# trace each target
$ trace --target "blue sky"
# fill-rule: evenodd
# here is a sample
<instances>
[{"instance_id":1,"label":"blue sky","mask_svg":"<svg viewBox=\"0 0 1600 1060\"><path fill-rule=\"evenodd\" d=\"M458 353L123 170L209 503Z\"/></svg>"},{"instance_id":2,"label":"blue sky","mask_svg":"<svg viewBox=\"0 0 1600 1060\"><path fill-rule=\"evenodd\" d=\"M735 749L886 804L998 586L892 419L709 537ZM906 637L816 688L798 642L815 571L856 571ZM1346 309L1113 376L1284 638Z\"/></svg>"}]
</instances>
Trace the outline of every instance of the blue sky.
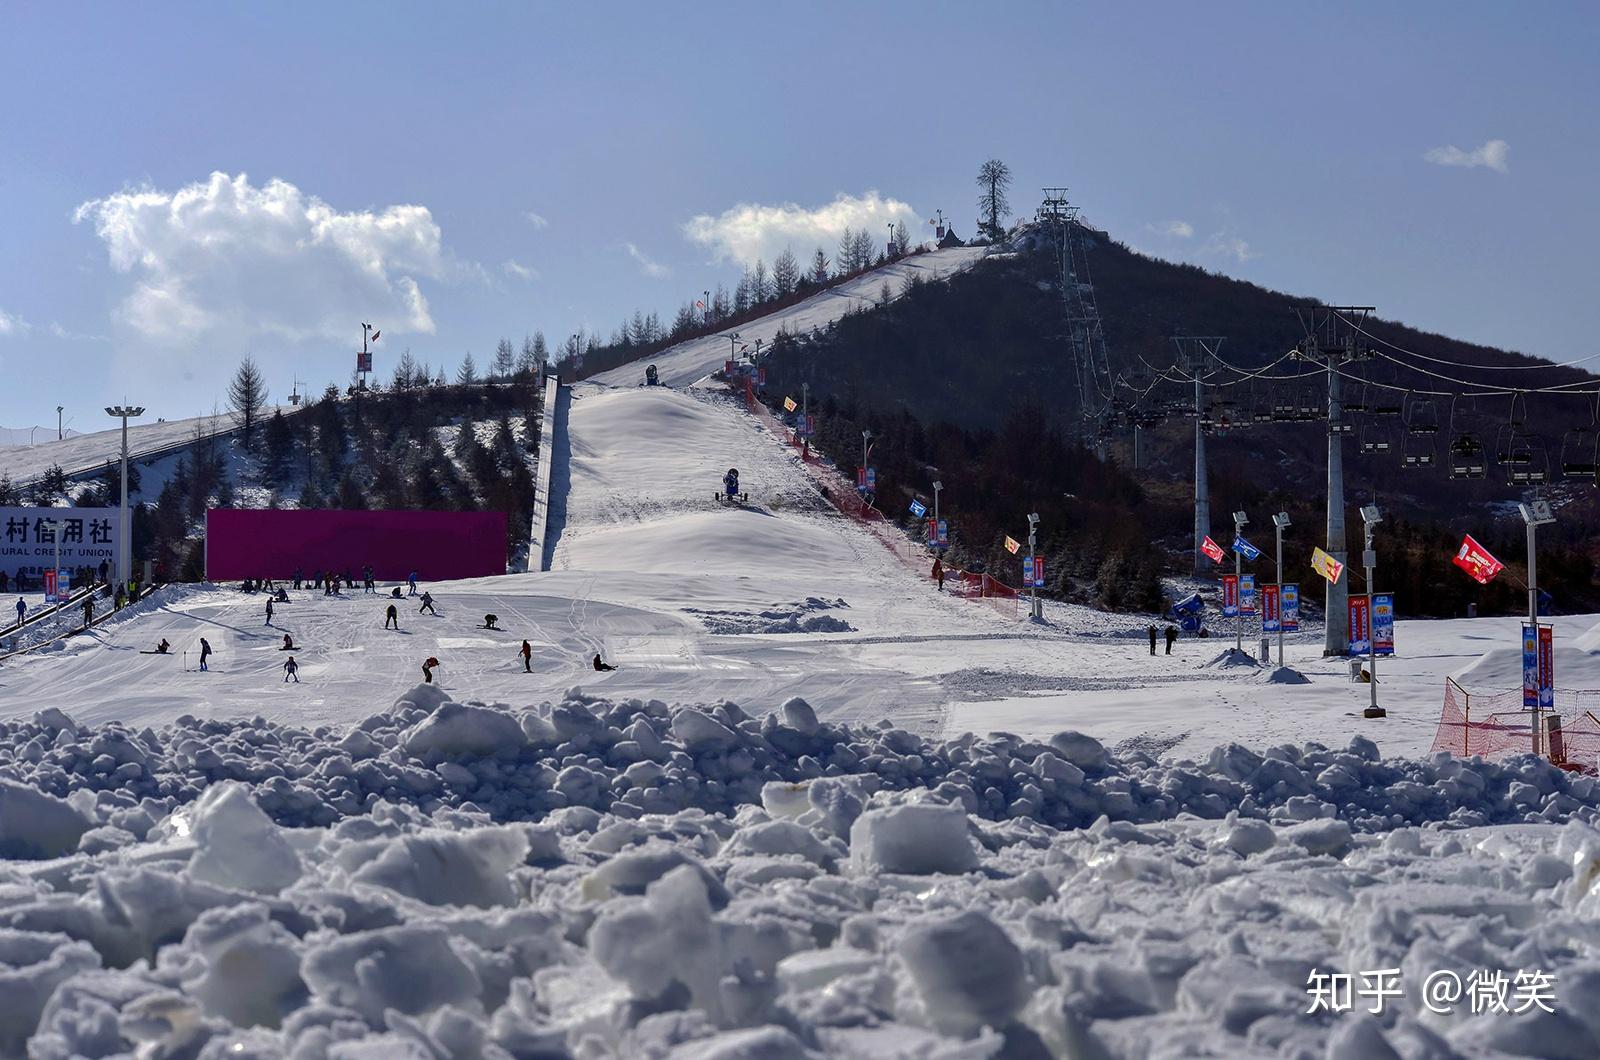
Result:
<instances>
[{"instance_id":1,"label":"blue sky","mask_svg":"<svg viewBox=\"0 0 1600 1060\"><path fill-rule=\"evenodd\" d=\"M497 339L542 329L553 343L578 326L606 333L637 307L670 314L704 288L737 279L739 256L793 242L800 257L842 220L951 215L962 235L974 228L977 164L993 155L1012 166L1014 210L1031 214L1041 185L1066 184L1089 218L1138 248L1301 294L1377 305L1383 315L1452 335L1562 359L1588 355L1597 219L1591 187L1600 163L1595 9L1579 5L1395 4L532 4L290 3L267 5L6 5L0 21L0 425L50 422L60 403L79 429L99 429L102 404L127 397L168 418L210 411L243 354L262 362L274 395L347 377L363 319L380 326L379 372L403 349L436 364L489 355Z\"/></svg>"}]
</instances>

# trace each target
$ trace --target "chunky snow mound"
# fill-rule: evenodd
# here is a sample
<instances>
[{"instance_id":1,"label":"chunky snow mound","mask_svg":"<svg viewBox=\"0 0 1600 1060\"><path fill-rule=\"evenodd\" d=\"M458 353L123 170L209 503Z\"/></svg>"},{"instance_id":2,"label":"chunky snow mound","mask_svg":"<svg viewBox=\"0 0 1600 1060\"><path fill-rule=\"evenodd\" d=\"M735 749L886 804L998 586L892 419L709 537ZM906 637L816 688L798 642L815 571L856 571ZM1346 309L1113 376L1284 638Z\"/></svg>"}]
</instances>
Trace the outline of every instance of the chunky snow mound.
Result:
<instances>
[{"instance_id":1,"label":"chunky snow mound","mask_svg":"<svg viewBox=\"0 0 1600 1060\"><path fill-rule=\"evenodd\" d=\"M0 824L16 842L0 865L0 1055L259 1057L976 1057L1212 1055L1378 1056L1595 1055L1600 1046L1600 971L1586 925L1600 915L1600 789L1537 761L1380 760L1372 744L1216 750L1203 764L1115 754L1077 732L1038 743L1005 736L932 742L893 728L828 726L800 699L758 720L729 702L698 708L570 695L530 711L451 702L420 688L348 732L186 718L164 729L80 728L58 712L0 726ZM1420 1006L1421 978L1432 970L1536 967L1556 977L1558 1014L1433 1016ZM1382 1021L1307 1013L1310 972L1401 967L1408 992Z\"/></svg>"}]
</instances>

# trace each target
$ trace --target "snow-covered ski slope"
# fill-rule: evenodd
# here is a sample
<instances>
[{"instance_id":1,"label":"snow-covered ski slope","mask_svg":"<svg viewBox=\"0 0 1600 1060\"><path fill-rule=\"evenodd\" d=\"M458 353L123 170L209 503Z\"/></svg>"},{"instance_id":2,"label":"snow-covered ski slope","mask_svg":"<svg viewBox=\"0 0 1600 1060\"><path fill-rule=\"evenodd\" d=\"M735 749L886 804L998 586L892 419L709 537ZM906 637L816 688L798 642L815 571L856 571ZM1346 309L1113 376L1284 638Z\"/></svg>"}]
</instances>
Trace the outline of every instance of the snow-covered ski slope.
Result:
<instances>
[{"instance_id":1,"label":"snow-covered ski slope","mask_svg":"<svg viewBox=\"0 0 1600 1060\"><path fill-rule=\"evenodd\" d=\"M757 339L765 346L771 343L781 331L801 333L830 325L852 309L880 301L887 283L891 299L899 296L907 278L914 276L929 280L941 280L969 268L985 255L987 247L964 247L933 251L899 260L817 294L798 303L724 333L680 343L650 358L596 374L594 382L627 387L641 381L646 364L655 363L661 384L673 387L690 386L721 368L730 355L729 334L736 330L742 343L754 350Z\"/></svg>"},{"instance_id":2,"label":"snow-covered ski slope","mask_svg":"<svg viewBox=\"0 0 1600 1060\"><path fill-rule=\"evenodd\" d=\"M0 474L18 482L30 480L58 465L69 472L93 469L109 461L121 459L121 429L118 425L108 429L28 446L0 447ZM216 414L158 422L130 421L128 435L130 456L137 457L161 451L194 439L197 432L206 435L232 430L236 424L236 415L230 411ZM299 406L284 405L266 409L260 414L266 418L279 410L286 416L298 411Z\"/></svg>"}]
</instances>

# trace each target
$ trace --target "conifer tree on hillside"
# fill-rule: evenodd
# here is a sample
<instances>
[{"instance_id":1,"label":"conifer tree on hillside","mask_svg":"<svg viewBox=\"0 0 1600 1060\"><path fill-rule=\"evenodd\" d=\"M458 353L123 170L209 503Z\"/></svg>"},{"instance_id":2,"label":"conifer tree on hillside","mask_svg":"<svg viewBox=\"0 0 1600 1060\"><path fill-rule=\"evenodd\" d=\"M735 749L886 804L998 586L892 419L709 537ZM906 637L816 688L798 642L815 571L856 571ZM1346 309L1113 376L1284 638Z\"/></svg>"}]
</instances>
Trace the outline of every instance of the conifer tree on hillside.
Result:
<instances>
[{"instance_id":1,"label":"conifer tree on hillside","mask_svg":"<svg viewBox=\"0 0 1600 1060\"><path fill-rule=\"evenodd\" d=\"M754 303L759 304L768 301L771 295L768 273L765 263L758 258L751 273L752 283L751 295Z\"/></svg>"},{"instance_id":2,"label":"conifer tree on hillside","mask_svg":"<svg viewBox=\"0 0 1600 1060\"><path fill-rule=\"evenodd\" d=\"M293 434L289 424L280 411L275 411L267 422L265 429L265 476L269 485L275 487L280 486L286 480L293 453Z\"/></svg>"},{"instance_id":3,"label":"conifer tree on hillside","mask_svg":"<svg viewBox=\"0 0 1600 1060\"><path fill-rule=\"evenodd\" d=\"M246 444L250 441L253 428L267 400L268 393L264 378L251 356L243 359L228 388L228 397L231 407L239 415Z\"/></svg>"},{"instance_id":4,"label":"conifer tree on hillside","mask_svg":"<svg viewBox=\"0 0 1600 1060\"><path fill-rule=\"evenodd\" d=\"M775 260L773 271L774 297L781 298L793 293L799 280L799 266L792 251L787 246Z\"/></svg>"},{"instance_id":5,"label":"conifer tree on hillside","mask_svg":"<svg viewBox=\"0 0 1600 1060\"><path fill-rule=\"evenodd\" d=\"M1003 221L1010 212L1007 194L1012 178L1011 172L1005 163L997 159L990 159L982 164L976 181L981 189L978 205L982 218L981 227L989 242L999 241L1004 235Z\"/></svg>"},{"instance_id":6,"label":"conifer tree on hillside","mask_svg":"<svg viewBox=\"0 0 1600 1060\"><path fill-rule=\"evenodd\" d=\"M823 249L819 246L815 251L812 259L809 274L810 281L815 285L821 286L827 283L829 272L829 261Z\"/></svg>"},{"instance_id":7,"label":"conifer tree on hillside","mask_svg":"<svg viewBox=\"0 0 1600 1060\"><path fill-rule=\"evenodd\" d=\"M417 365L410 352L408 347L401 356L394 371L392 383L394 389L401 390L409 388L417 384L418 376L418 370Z\"/></svg>"},{"instance_id":8,"label":"conifer tree on hillside","mask_svg":"<svg viewBox=\"0 0 1600 1060\"><path fill-rule=\"evenodd\" d=\"M455 382L459 385L472 385L478 381L477 371L474 359L469 351L465 356L456 373Z\"/></svg>"},{"instance_id":9,"label":"conifer tree on hillside","mask_svg":"<svg viewBox=\"0 0 1600 1060\"><path fill-rule=\"evenodd\" d=\"M526 379L534 377L537 373L538 362L535 353L532 336L525 336L516 360L514 372L516 377L520 379Z\"/></svg>"},{"instance_id":10,"label":"conifer tree on hillside","mask_svg":"<svg viewBox=\"0 0 1600 1060\"><path fill-rule=\"evenodd\" d=\"M909 253L910 248L909 244L910 238L909 232L904 222L897 222L894 229L894 239L897 246L898 253L902 255Z\"/></svg>"},{"instance_id":11,"label":"conifer tree on hillside","mask_svg":"<svg viewBox=\"0 0 1600 1060\"><path fill-rule=\"evenodd\" d=\"M512 375L515 365L515 351L509 339L502 337L498 342L492 366L492 378L499 381L508 380Z\"/></svg>"}]
</instances>

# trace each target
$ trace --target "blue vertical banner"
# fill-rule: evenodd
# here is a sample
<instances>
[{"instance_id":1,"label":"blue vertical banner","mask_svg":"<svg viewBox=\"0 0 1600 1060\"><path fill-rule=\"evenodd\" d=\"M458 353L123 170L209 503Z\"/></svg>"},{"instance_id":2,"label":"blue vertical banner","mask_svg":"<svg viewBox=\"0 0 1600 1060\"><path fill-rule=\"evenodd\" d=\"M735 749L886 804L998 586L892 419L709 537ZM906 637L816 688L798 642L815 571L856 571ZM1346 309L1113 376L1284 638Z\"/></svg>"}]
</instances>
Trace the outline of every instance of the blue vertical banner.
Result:
<instances>
[{"instance_id":1,"label":"blue vertical banner","mask_svg":"<svg viewBox=\"0 0 1600 1060\"><path fill-rule=\"evenodd\" d=\"M1371 610L1371 632L1373 653L1380 655L1392 655L1395 649L1394 630L1395 615L1393 593L1376 593L1372 595Z\"/></svg>"},{"instance_id":2,"label":"blue vertical banner","mask_svg":"<svg viewBox=\"0 0 1600 1060\"><path fill-rule=\"evenodd\" d=\"M1239 588L1240 600L1240 613L1244 615L1254 615L1258 613L1255 576L1250 574L1241 575Z\"/></svg>"},{"instance_id":3,"label":"blue vertical banner","mask_svg":"<svg viewBox=\"0 0 1600 1060\"><path fill-rule=\"evenodd\" d=\"M1030 556L1022 558L1022 579L1024 587L1031 587L1034 583L1034 558Z\"/></svg>"},{"instance_id":4,"label":"blue vertical banner","mask_svg":"<svg viewBox=\"0 0 1600 1060\"><path fill-rule=\"evenodd\" d=\"M1538 640L1534 626L1522 624L1522 655L1523 701L1524 709L1536 709L1539 704L1539 661Z\"/></svg>"},{"instance_id":5,"label":"blue vertical banner","mask_svg":"<svg viewBox=\"0 0 1600 1060\"><path fill-rule=\"evenodd\" d=\"M1299 588L1297 583L1286 583L1282 586L1281 607L1281 614L1282 628L1284 632L1297 632L1299 627Z\"/></svg>"},{"instance_id":6,"label":"blue vertical banner","mask_svg":"<svg viewBox=\"0 0 1600 1060\"><path fill-rule=\"evenodd\" d=\"M939 546L948 546L948 527L947 520L940 518L936 524L936 541Z\"/></svg>"},{"instance_id":7,"label":"blue vertical banner","mask_svg":"<svg viewBox=\"0 0 1600 1060\"><path fill-rule=\"evenodd\" d=\"M870 467L866 469L865 482L865 486L868 491L876 491L876 469Z\"/></svg>"}]
</instances>

